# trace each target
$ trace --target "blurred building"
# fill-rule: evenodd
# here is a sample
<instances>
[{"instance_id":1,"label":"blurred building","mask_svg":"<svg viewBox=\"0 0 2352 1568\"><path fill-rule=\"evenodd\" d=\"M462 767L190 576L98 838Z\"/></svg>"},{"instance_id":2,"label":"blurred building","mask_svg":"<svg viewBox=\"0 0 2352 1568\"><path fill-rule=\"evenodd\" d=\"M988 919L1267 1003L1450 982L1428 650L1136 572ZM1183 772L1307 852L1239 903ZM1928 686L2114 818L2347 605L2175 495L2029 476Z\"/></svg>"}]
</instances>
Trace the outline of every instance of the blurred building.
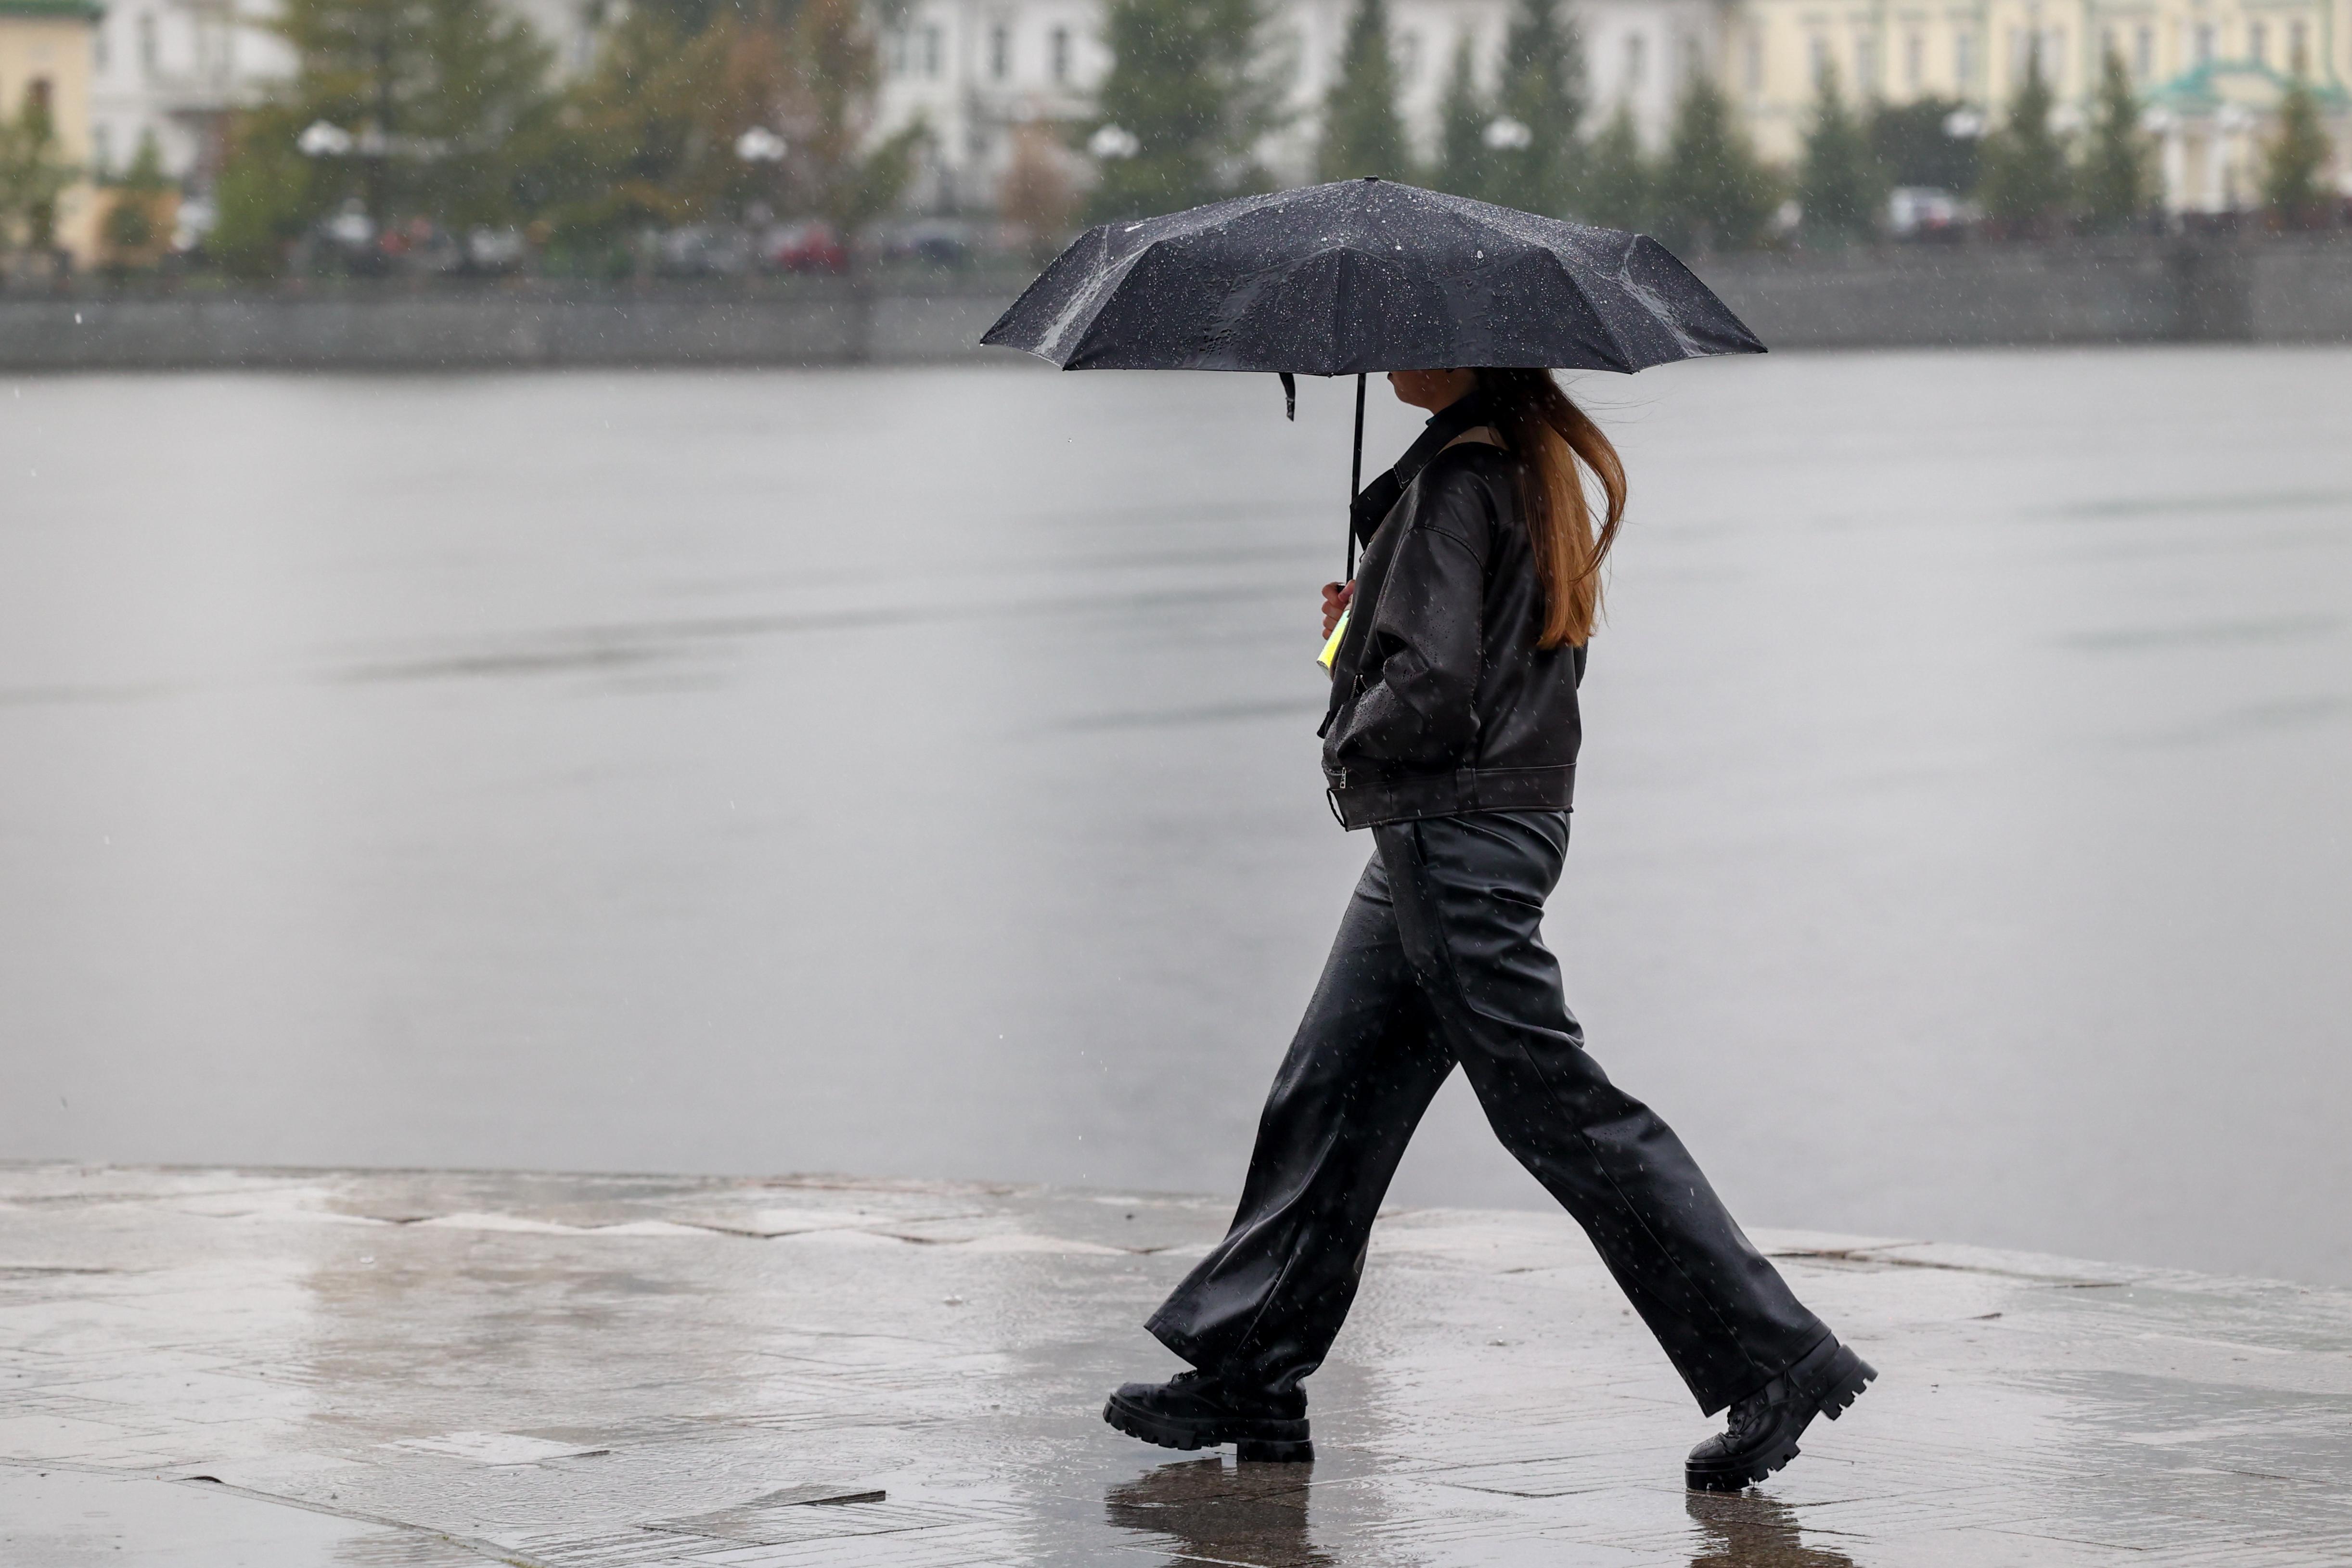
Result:
<instances>
[{"instance_id":1,"label":"blurred building","mask_svg":"<svg viewBox=\"0 0 2352 1568\"><path fill-rule=\"evenodd\" d=\"M265 81L292 70L291 51L262 25L268 9L264 0L114 0L99 22L91 51L92 78L89 130L90 163L99 174L121 171L135 158L142 141L153 138L166 173L202 185L219 166L226 118L231 110L251 100Z\"/></svg>"},{"instance_id":2,"label":"blurred building","mask_svg":"<svg viewBox=\"0 0 2352 1568\"><path fill-rule=\"evenodd\" d=\"M2166 204L2176 211L2218 211L2252 203L2280 95L2297 68L2315 81L2336 137L2339 179L2352 132L2352 0L1971 0L1940 6L1904 0L1568 0L1581 37L1592 128L1625 104L1646 144L1662 147L1681 87L1696 69L1716 73L1769 161L1797 158L1822 70L1832 64L1851 101L1951 99L1995 119L2021 81L2034 47L2058 94L2061 125L2083 121L2096 93L2103 50L2114 49L2130 68L2161 145ZM121 171L152 135L168 174L203 187L218 165L226 115L292 69L291 55L266 24L276 0L111 0L103 13L88 0L0 0L0 16L22 41L0 46L0 91L47 73L61 136L97 172ZM908 0L883 10L881 132L923 118L935 142L916 197L932 210L992 209L1027 127L1083 120L1111 60L1100 37L1103 0ZM1492 86L1513 0L1391 0L1391 35L1407 128L1424 154L1433 151L1455 51L1466 39L1481 86ZM1276 0L1267 42L1289 59L1289 123L1261 150L1276 174L1294 181L1311 177L1319 107L1335 74L1354 0ZM559 77L586 69L614 0L506 0L551 46ZM1029 132L1028 146L1061 142Z\"/></svg>"},{"instance_id":3,"label":"blurred building","mask_svg":"<svg viewBox=\"0 0 2352 1568\"><path fill-rule=\"evenodd\" d=\"M1833 67L1848 101L1909 102L1930 97L1958 100L1995 120L2024 81L2033 53L2058 101L2053 119L2063 132L2088 121L2107 52L2123 60L2147 110L2145 124L2161 141L2164 200L2170 210L2214 212L2251 205L2257 199L2263 147L2275 132L2277 104L2294 73L2307 75L2330 118L2342 169L2352 69L2352 0L2083 0L2064 5L2032 0L1982 0L1939 7L1914 0L1830 5L1819 0L1738 0L1726 17L1722 77L1767 159L1782 163L1798 157L1822 72Z\"/></svg>"},{"instance_id":4,"label":"blurred building","mask_svg":"<svg viewBox=\"0 0 2352 1568\"><path fill-rule=\"evenodd\" d=\"M942 206L987 206L1010 164L1024 124L1082 118L1111 60L1100 39L1101 0L914 0L885 35L881 124L891 130L921 114L939 139L925 199ZM1570 7L1581 33L1595 122L1625 102L1647 142L1662 144L1681 79L1718 58L1721 7L1715 0L1573 0ZM1406 127L1423 154L1434 152L1442 103L1456 50L1466 39L1481 88L1494 85L1512 0L1391 0L1391 38ZM1289 59L1288 126L1262 149L1270 167L1288 181L1311 178L1318 109L1335 77L1354 0L1278 0L1266 43Z\"/></svg>"},{"instance_id":5,"label":"blurred building","mask_svg":"<svg viewBox=\"0 0 2352 1568\"><path fill-rule=\"evenodd\" d=\"M47 115L56 156L67 165L84 169L89 161L92 41L100 11L93 0L0 0L0 113L14 122L29 109ZM89 257L94 247L95 205L90 184L84 179L59 195L55 240L78 258Z\"/></svg>"}]
</instances>

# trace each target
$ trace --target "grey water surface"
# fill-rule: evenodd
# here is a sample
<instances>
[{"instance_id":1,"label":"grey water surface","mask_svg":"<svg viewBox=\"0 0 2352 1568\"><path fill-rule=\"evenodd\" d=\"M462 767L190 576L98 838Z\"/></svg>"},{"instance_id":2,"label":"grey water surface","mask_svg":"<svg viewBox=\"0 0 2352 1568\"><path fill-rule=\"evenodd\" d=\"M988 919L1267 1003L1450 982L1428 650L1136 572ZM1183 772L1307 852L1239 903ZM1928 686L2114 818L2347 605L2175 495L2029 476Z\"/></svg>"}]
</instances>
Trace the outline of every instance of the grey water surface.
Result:
<instances>
[{"instance_id":1,"label":"grey water surface","mask_svg":"<svg viewBox=\"0 0 2352 1568\"><path fill-rule=\"evenodd\" d=\"M950 369L438 378L84 377L0 382L0 1154L14 1158L962 1175L1213 1191L1236 1187L1258 1104L1369 843L1333 826L1318 789L1315 587L1339 569L1349 386L1310 382L1290 426L1271 377L1048 374L1016 364ZM1673 1121L1750 1223L1960 1240L2352 1284L2352 352L2192 349L1767 357L1579 382L1628 455L1634 498L1591 671L1575 848L1548 926L1599 1058ZM1543 1204L1454 1084L1399 1178L1400 1203ZM1370 448L1384 462L1414 426L1376 387Z\"/></svg>"}]
</instances>

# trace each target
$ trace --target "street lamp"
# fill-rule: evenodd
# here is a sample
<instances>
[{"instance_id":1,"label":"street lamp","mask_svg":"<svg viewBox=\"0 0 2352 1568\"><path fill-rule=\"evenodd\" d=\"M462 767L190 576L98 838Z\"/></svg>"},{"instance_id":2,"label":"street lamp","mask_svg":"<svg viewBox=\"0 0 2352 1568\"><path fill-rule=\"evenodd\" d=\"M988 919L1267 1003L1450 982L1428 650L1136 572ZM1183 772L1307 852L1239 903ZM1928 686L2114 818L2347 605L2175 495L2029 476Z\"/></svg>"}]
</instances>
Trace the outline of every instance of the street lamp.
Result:
<instances>
[{"instance_id":1,"label":"street lamp","mask_svg":"<svg viewBox=\"0 0 2352 1568\"><path fill-rule=\"evenodd\" d=\"M734 152L738 159L748 163L772 163L781 162L787 154L788 145L783 137L767 128L755 125L742 132L735 141Z\"/></svg>"},{"instance_id":2,"label":"street lamp","mask_svg":"<svg viewBox=\"0 0 2352 1568\"><path fill-rule=\"evenodd\" d=\"M1494 151L1522 151L1531 146L1534 137L1531 129L1524 123L1507 116L1498 116L1483 129L1481 139L1486 147Z\"/></svg>"},{"instance_id":3,"label":"street lamp","mask_svg":"<svg viewBox=\"0 0 2352 1568\"><path fill-rule=\"evenodd\" d=\"M300 132L296 141L297 150L307 157L314 158L349 155L353 150L356 142L350 132L323 120L312 122Z\"/></svg>"},{"instance_id":4,"label":"street lamp","mask_svg":"<svg viewBox=\"0 0 2352 1568\"><path fill-rule=\"evenodd\" d=\"M1098 161L1123 160L1137 156L1141 150L1140 141L1135 134L1116 124L1105 124L1090 137L1087 145L1088 153Z\"/></svg>"}]
</instances>

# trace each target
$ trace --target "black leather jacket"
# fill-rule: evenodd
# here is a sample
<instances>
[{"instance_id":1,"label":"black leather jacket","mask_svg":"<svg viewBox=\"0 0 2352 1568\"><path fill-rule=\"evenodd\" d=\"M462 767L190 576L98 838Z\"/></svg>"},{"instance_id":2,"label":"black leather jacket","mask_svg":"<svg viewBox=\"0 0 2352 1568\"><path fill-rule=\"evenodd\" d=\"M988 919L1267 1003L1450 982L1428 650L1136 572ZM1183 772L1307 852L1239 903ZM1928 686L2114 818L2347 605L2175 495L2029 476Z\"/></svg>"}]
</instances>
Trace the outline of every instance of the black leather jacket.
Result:
<instances>
[{"instance_id":1,"label":"black leather jacket","mask_svg":"<svg viewBox=\"0 0 2352 1568\"><path fill-rule=\"evenodd\" d=\"M1569 809L1581 731L1576 693L1585 662L1585 648L1538 649L1545 604L1516 498L1517 458L1486 442L1446 443L1488 420L1484 397L1475 392L1440 412L1391 471L1364 489L1352 521L1365 543L1348 627L1333 661L1331 706L1323 725L1323 764L1334 813L1349 829L1391 821L1487 810Z\"/></svg>"}]
</instances>

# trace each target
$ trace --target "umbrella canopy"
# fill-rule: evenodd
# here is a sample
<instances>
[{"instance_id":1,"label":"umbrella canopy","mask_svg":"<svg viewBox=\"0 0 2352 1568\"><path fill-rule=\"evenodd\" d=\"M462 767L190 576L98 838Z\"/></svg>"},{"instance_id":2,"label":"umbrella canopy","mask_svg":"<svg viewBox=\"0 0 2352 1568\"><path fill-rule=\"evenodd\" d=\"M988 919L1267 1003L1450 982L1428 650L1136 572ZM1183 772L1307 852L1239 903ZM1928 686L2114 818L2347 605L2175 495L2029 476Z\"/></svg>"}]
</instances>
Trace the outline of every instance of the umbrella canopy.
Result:
<instances>
[{"instance_id":1,"label":"umbrella canopy","mask_svg":"<svg viewBox=\"0 0 2352 1568\"><path fill-rule=\"evenodd\" d=\"M1360 179L1240 198L1135 222L1097 226L1071 244L984 334L982 342L1024 350L1066 369L1129 368L1245 371L1318 374L1485 366L1635 371L1674 360L1765 351L1757 337L1666 248L1644 236L1543 218L1506 207L1377 179Z\"/></svg>"}]
</instances>

